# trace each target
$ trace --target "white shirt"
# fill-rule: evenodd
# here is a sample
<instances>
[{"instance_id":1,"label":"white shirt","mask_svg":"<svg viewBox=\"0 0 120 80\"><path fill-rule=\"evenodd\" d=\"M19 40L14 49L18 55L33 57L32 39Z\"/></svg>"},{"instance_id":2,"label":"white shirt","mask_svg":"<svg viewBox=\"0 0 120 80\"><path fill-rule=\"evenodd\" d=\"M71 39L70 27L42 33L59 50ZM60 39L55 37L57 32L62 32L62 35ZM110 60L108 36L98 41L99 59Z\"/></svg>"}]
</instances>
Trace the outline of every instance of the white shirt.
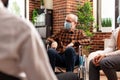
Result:
<instances>
[{"instance_id":1,"label":"white shirt","mask_svg":"<svg viewBox=\"0 0 120 80\"><path fill-rule=\"evenodd\" d=\"M120 56L120 50L116 50L117 46L117 39L118 33L120 29L120 27L119 27L113 31L111 37L109 41L109 43L107 47L108 48L103 49L105 50L100 50L90 53L89 57L90 56L91 57L90 59L91 61L92 57L96 56L95 55L101 54L105 54L106 56L117 55L119 54ZM94 55L94 56L93 56L93 55Z\"/></svg>"},{"instance_id":2,"label":"white shirt","mask_svg":"<svg viewBox=\"0 0 120 80\"><path fill-rule=\"evenodd\" d=\"M94 58L96 56L100 54L105 54L106 56L119 55L120 55L120 50L116 50L117 44L117 39L118 33L120 29L120 27L119 27L113 31L110 39L108 43L109 43L107 47L108 48L106 48L103 50L98 50L94 52L90 53L87 59L87 66L89 66L89 64L90 60ZM89 71L89 67L85 68Z\"/></svg>"},{"instance_id":3,"label":"white shirt","mask_svg":"<svg viewBox=\"0 0 120 80\"><path fill-rule=\"evenodd\" d=\"M119 26L118 28L113 31L109 42L108 46L104 51L104 53L108 56L112 55L116 55L120 54L120 50L116 50L117 46L117 39L120 28Z\"/></svg>"},{"instance_id":4,"label":"white shirt","mask_svg":"<svg viewBox=\"0 0 120 80\"><path fill-rule=\"evenodd\" d=\"M31 23L21 19L22 18L17 17L10 13L8 11L3 5L1 1L1 0L0 1L0 71L14 76L18 76L21 72L25 72L28 80L57 80L57 79L50 65L47 54L45 50L45 48L41 39L34 27Z\"/></svg>"}]
</instances>

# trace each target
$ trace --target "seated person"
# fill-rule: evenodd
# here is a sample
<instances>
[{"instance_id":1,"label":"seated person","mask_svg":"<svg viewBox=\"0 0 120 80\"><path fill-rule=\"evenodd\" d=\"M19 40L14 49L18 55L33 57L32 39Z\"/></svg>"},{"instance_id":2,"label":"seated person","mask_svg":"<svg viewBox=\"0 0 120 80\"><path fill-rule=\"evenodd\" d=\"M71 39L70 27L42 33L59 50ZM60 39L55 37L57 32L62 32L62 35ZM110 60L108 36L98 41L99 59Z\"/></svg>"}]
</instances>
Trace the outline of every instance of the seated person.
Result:
<instances>
[{"instance_id":1,"label":"seated person","mask_svg":"<svg viewBox=\"0 0 120 80\"><path fill-rule=\"evenodd\" d=\"M68 14L65 19L64 28L61 29L57 34L53 35L47 39L48 41L52 42L51 46L52 47L48 49L48 54L52 68L54 69L52 70L55 70L55 66L64 67L65 67L67 72L70 71L72 72L76 63L79 62L79 57L77 53L79 44L88 44L90 40L85 34L82 30L80 30L76 29L77 22L78 18L76 15L72 14Z\"/></svg>"},{"instance_id":2,"label":"seated person","mask_svg":"<svg viewBox=\"0 0 120 80\"><path fill-rule=\"evenodd\" d=\"M110 43L109 43L107 48L105 50L101 51L97 51L92 53L88 56L88 60L90 61L89 66L89 80L100 80L100 73L99 71L100 69L103 70L103 71L105 74L108 80L119 80L117 79L116 70L120 70L120 27L119 27L113 31L111 36ZM117 21L118 22L120 23L120 18L118 18Z\"/></svg>"}]
</instances>

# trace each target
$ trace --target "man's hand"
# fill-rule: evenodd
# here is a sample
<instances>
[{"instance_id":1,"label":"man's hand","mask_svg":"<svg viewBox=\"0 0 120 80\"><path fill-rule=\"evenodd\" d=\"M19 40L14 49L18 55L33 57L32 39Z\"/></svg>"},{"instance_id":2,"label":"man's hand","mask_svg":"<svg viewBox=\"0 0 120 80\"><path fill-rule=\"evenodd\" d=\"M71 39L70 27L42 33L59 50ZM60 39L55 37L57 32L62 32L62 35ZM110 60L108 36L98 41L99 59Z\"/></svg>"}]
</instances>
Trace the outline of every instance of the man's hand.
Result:
<instances>
[{"instance_id":1,"label":"man's hand","mask_svg":"<svg viewBox=\"0 0 120 80\"><path fill-rule=\"evenodd\" d=\"M66 48L71 47L75 44L72 43L69 43L66 47Z\"/></svg>"},{"instance_id":2,"label":"man's hand","mask_svg":"<svg viewBox=\"0 0 120 80\"><path fill-rule=\"evenodd\" d=\"M100 55L100 54L96 56L95 56L93 60L93 63L97 66L99 66L99 62L106 56L104 54Z\"/></svg>"},{"instance_id":3,"label":"man's hand","mask_svg":"<svg viewBox=\"0 0 120 80\"><path fill-rule=\"evenodd\" d=\"M56 49L58 45L58 44L55 40L53 43L52 41L51 48L52 48Z\"/></svg>"},{"instance_id":4,"label":"man's hand","mask_svg":"<svg viewBox=\"0 0 120 80\"><path fill-rule=\"evenodd\" d=\"M47 41L53 42L55 40L51 38L47 38L46 42Z\"/></svg>"}]
</instances>

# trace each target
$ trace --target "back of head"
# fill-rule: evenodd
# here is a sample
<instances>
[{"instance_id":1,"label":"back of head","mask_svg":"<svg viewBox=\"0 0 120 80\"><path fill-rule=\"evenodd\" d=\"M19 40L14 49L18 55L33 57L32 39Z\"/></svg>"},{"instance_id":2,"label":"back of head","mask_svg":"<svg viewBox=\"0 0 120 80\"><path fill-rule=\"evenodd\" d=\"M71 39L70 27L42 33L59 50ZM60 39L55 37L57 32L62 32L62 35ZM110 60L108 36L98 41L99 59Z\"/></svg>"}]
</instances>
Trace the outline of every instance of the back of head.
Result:
<instances>
[{"instance_id":1,"label":"back of head","mask_svg":"<svg viewBox=\"0 0 120 80\"><path fill-rule=\"evenodd\" d=\"M3 3L6 8L8 5L9 0L1 0Z\"/></svg>"}]
</instances>

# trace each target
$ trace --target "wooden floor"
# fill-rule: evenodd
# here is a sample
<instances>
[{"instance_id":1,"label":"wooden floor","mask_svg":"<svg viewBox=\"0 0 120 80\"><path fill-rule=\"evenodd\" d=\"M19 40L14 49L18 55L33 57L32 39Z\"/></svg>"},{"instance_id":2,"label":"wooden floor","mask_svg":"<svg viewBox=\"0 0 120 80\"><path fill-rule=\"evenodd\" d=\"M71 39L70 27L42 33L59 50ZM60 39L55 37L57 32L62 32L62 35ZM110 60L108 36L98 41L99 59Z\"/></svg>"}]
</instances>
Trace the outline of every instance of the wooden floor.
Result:
<instances>
[{"instance_id":1,"label":"wooden floor","mask_svg":"<svg viewBox=\"0 0 120 80\"><path fill-rule=\"evenodd\" d=\"M101 71L100 74L100 80L107 80L107 79L104 73ZM120 72L117 72L118 80L120 80ZM89 80L88 77L87 75L87 80Z\"/></svg>"},{"instance_id":2,"label":"wooden floor","mask_svg":"<svg viewBox=\"0 0 120 80\"><path fill-rule=\"evenodd\" d=\"M100 80L107 80L106 76L105 76L103 72L100 77ZM117 72L118 80L120 80L120 72Z\"/></svg>"}]
</instances>

